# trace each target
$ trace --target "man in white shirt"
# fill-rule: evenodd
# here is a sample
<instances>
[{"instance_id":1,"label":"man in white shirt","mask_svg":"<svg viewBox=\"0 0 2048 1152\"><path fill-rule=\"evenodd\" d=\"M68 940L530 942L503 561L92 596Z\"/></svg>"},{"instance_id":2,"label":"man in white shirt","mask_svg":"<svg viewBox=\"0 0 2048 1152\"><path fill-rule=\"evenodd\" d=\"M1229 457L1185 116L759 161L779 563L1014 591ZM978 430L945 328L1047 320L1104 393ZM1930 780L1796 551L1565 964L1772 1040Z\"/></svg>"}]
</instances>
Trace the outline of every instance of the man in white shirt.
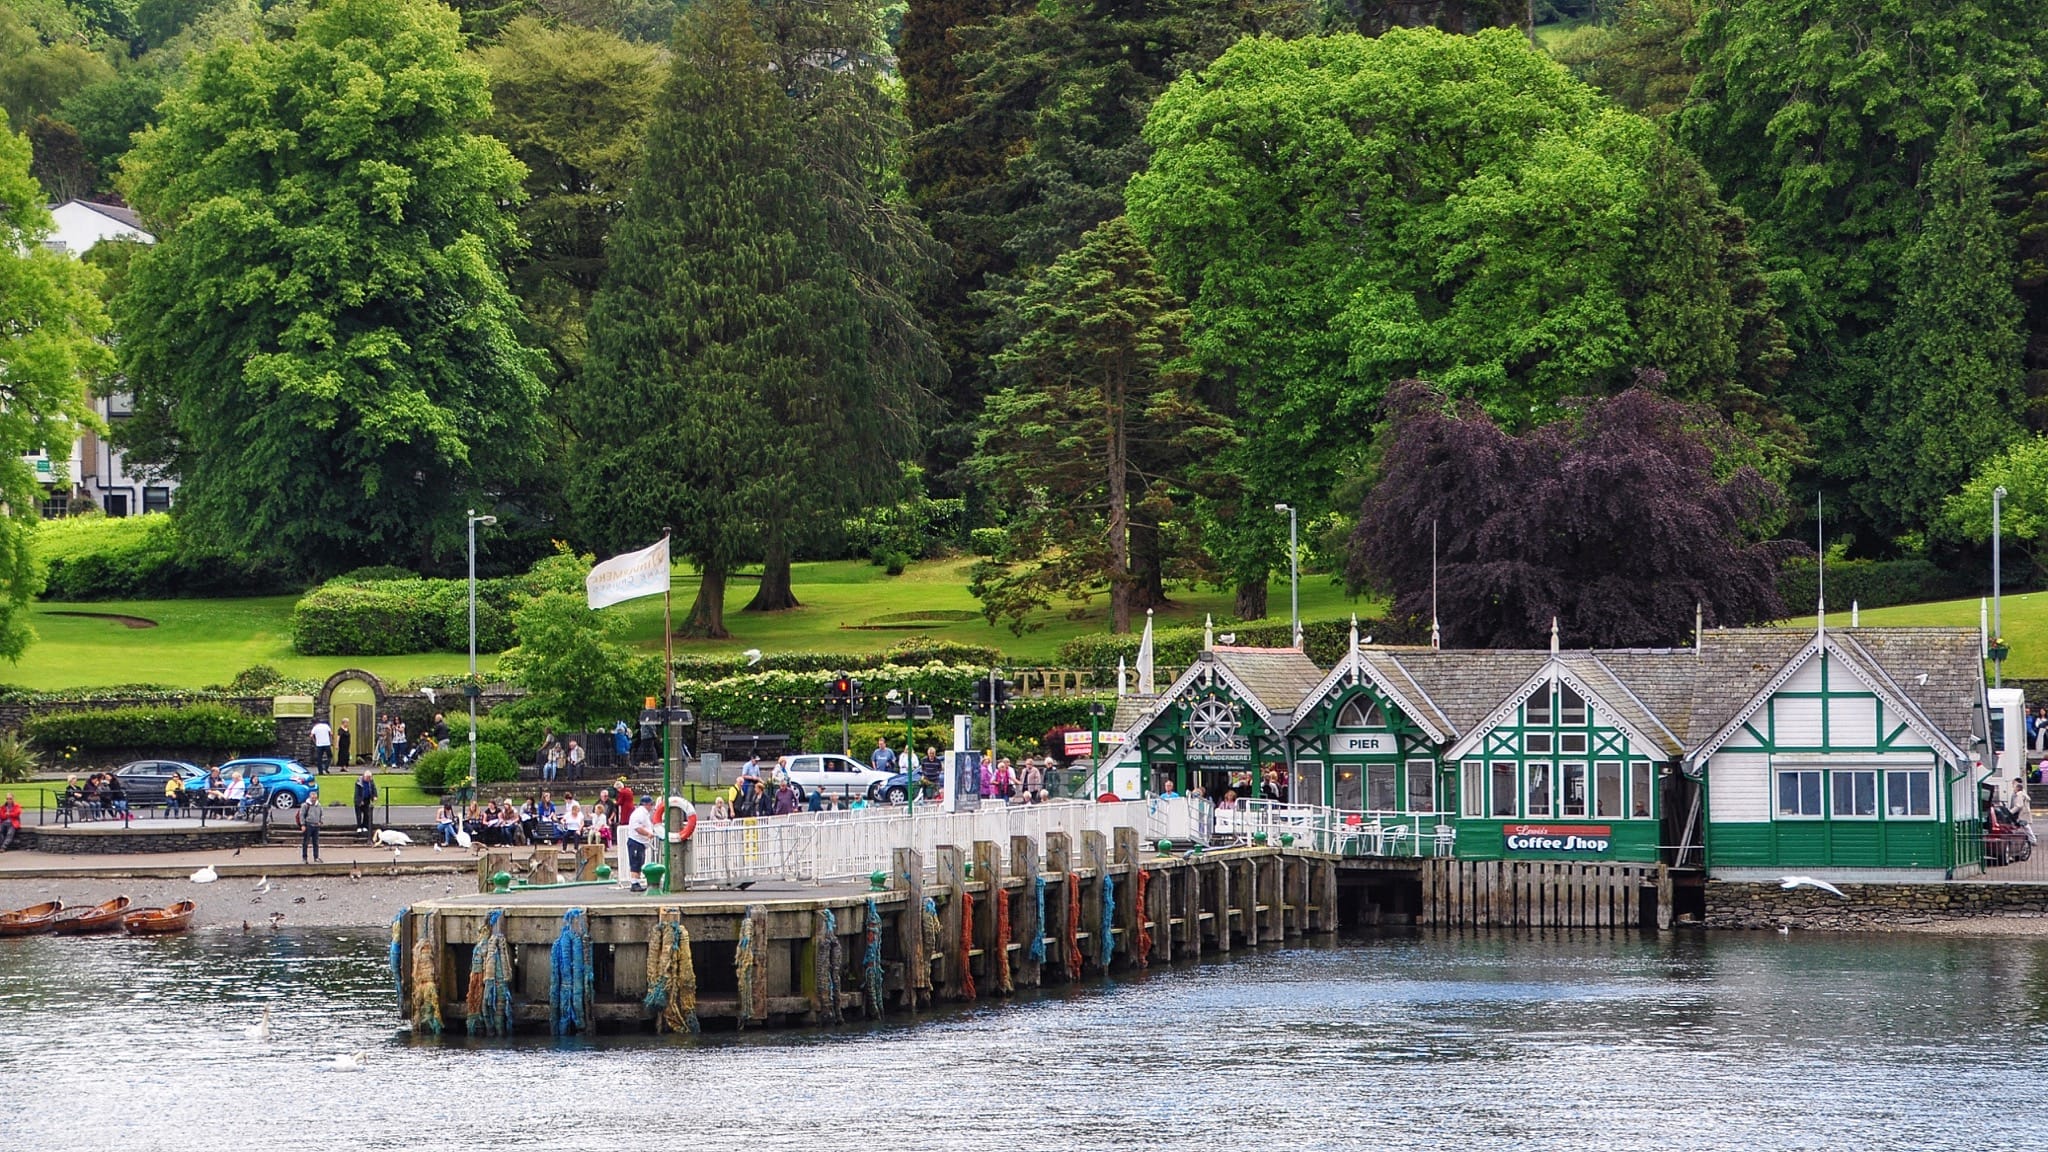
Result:
<instances>
[{"instance_id":1,"label":"man in white shirt","mask_svg":"<svg viewBox=\"0 0 2048 1152\"><path fill-rule=\"evenodd\" d=\"M636 890L643 884L642 872L656 839L656 830L652 816L653 796L642 796L627 823L625 836L621 838L624 861L625 881Z\"/></svg>"},{"instance_id":2,"label":"man in white shirt","mask_svg":"<svg viewBox=\"0 0 2048 1152\"><path fill-rule=\"evenodd\" d=\"M323 775L331 763L333 736L333 731L325 719L317 719L310 729L316 772Z\"/></svg>"}]
</instances>

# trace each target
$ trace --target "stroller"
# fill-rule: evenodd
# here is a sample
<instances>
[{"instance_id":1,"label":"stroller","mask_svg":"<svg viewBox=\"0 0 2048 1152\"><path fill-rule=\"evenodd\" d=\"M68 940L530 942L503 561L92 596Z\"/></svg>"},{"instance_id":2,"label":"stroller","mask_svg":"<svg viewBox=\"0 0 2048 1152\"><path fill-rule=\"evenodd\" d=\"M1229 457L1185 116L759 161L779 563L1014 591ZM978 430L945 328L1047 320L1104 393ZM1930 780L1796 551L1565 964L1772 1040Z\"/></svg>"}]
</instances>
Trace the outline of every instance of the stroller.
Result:
<instances>
[{"instance_id":1,"label":"stroller","mask_svg":"<svg viewBox=\"0 0 2048 1152\"><path fill-rule=\"evenodd\" d=\"M1992 804L1989 809L1984 832L1984 858L1987 866L1999 866L2026 861L2030 858L2033 844L2027 827L2019 823L2013 810L2003 804Z\"/></svg>"}]
</instances>

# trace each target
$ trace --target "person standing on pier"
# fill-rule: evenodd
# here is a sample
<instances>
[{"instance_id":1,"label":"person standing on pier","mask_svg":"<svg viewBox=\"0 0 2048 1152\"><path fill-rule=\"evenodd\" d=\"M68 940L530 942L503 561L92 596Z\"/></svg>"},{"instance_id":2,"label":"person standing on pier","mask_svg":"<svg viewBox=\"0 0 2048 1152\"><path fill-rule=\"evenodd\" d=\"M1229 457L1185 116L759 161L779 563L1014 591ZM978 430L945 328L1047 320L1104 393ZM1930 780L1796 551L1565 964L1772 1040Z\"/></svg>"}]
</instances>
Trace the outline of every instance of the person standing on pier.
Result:
<instances>
[{"instance_id":1,"label":"person standing on pier","mask_svg":"<svg viewBox=\"0 0 2048 1152\"><path fill-rule=\"evenodd\" d=\"M319 832L324 822L324 812L316 792L298 811L297 821L301 829L302 863L320 862Z\"/></svg>"},{"instance_id":2,"label":"person standing on pier","mask_svg":"<svg viewBox=\"0 0 2048 1152\"><path fill-rule=\"evenodd\" d=\"M638 890L643 883L642 871L655 840L655 828L652 816L653 797L644 795L634 808L622 838L622 848L626 878L633 889Z\"/></svg>"},{"instance_id":3,"label":"person standing on pier","mask_svg":"<svg viewBox=\"0 0 2048 1152\"><path fill-rule=\"evenodd\" d=\"M871 767L880 772L894 775L896 768L896 754L889 746L885 738L878 737L875 748L871 754L870 761Z\"/></svg>"},{"instance_id":4,"label":"person standing on pier","mask_svg":"<svg viewBox=\"0 0 2048 1152\"><path fill-rule=\"evenodd\" d=\"M318 719L311 727L310 731L316 774L324 775L330 765L332 754L333 732L326 720Z\"/></svg>"},{"instance_id":5,"label":"person standing on pier","mask_svg":"<svg viewBox=\"0 0 2048 1152\"><path fill-rule=\"evenodd\" d=\"M373 809L378 790L371 771L367 770L360 775L354 787L354 800L356 820L356 831L368 832L373 830Z\"/></svg>"}]
</instances>

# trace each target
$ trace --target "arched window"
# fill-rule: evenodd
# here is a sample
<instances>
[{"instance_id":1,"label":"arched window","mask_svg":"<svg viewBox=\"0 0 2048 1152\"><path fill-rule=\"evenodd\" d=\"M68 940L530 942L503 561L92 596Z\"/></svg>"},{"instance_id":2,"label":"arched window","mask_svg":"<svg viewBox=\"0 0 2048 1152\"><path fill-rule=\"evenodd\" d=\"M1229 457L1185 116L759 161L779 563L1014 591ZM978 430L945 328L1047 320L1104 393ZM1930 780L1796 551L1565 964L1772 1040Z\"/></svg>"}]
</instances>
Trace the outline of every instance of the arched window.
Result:
<instances>
[{"instance_id":1,"label":"arched window","mask_svg":"<svg viewBox=\"0 0 2048 1152\"><path fill-rule=\"evenodd\" d=\"M1382 728L1386 727L1384 716L1379 706L1368 697L1355 696L1345 704L1338 715L1336 726L1341 729Z\"/></svg>"}]
</instances>

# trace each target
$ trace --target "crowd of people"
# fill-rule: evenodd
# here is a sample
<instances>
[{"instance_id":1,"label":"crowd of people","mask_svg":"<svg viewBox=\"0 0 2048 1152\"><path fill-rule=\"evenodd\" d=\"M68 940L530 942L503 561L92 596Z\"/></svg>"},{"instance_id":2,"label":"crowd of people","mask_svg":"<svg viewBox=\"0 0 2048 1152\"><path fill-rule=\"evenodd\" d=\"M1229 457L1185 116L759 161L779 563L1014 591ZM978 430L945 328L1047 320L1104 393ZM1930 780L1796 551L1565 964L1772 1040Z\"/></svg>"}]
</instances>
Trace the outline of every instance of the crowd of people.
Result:
<instances>
[{"instance_id":1,"label":"crowd of people","mask_svg":"<svg viewBox=\"0 0 2048 1152\"><path fill-rule=\"evenodd\" d=\"M610 787L602 788L586 803L570 790L557 802L552 789L535 790L522 801L509 796L485 800L443 799L436 816L436 839L443 847L458 844L458 831L467 836L473 849L497 846L523 846L552 843L567 847L580 843L614 845L622 822L630 820L636 799L629 782L622 776Z\"/></svg>"}]
</instances>

